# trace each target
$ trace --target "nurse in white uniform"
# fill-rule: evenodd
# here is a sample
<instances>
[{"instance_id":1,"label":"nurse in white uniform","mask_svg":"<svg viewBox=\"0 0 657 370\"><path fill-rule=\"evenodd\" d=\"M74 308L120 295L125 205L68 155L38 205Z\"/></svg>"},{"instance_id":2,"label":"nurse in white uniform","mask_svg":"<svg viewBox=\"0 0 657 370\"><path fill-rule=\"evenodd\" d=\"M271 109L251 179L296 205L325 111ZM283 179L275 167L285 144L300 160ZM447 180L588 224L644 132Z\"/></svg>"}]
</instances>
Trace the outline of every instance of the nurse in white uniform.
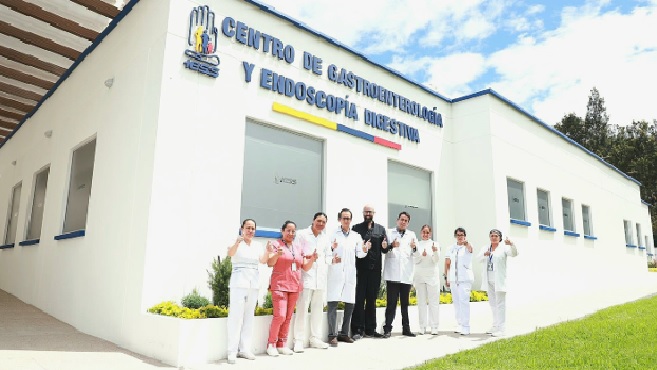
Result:
<instances>
[{"instance_id":1,"label":"nurse in white uniform","mask_svg":"<svg viewBox=\"0 0 657 370\"><path fill-rule=\"evenodd\" d=\"M255 357L252 351L251 340L253 327L254 313L259 291L259 264L268 262L268 249L272 249L268 242L267 248L257 241L253 240L256 229L256 222L250 218L242 221L241 234L228 250L227 255L231 257L232 271L229 285L230 289L230 305L227 322L228 341L227 346L227 359L229 364L235 364L237 356L254 361Z\"/></svg>"},{"instance_id":2,"label":"nurse in white uniform","mask_svg":"<svg viewBox=\"0 0 657 370\"><path fill-rule=\"evenodd\" d=\"M504 244L501 243L502 238L502 234L500 230L494 229L489 232L490 244L484 247L478 255L478 260L483 262L484 270L482 274L482 289L487 291L490 306L492 311L493 319L492 328L486 332L494 336L505 336L506 306L506 297L507 287L506 283L507 269L507 257L516 257L518 253L517 247L508 237L504 240Z\"/></svg>"},{"instance_id":3,"label":"nurse in white uniform","mask_svg":"<svg viewBox=\"0 0 657 370\"><path fill-rule=\"evenodd\" d=\"M456 332L462 335L470 335L470 296L474 275L472 269L472 255L473 247L466 239L466 231L462 228L458 228L453 232L457 240L456 244L452 245L445 259L446 282L446 286L451 289L453 303L457 324Z\"/></svg>"},{"instance_id":4,"label":"nurse in white uniform","mask_svg":"<svg viewBox=\"0 0 657 370\"><path fill-rule=\"evenodd\" d=\"M420 334L425 334L428 325L431 329L431 335L438 335L440 292L440 271L439 267L440 255L440 249L438 243L431 239L432 230L429 225L423 225L421 231L421 240L418 244L417 251L413 256L415 265L414 284L416 291L419 319Z\"/></svg>"}]
</instances>

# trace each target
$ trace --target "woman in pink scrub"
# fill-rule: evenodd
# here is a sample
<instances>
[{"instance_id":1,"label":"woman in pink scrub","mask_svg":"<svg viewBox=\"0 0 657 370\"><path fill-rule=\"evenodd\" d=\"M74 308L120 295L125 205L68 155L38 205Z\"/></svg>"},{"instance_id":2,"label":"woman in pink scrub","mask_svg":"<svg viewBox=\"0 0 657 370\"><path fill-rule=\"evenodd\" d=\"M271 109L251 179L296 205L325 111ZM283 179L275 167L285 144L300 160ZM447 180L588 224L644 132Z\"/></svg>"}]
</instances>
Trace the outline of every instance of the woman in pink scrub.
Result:
<instances>
[{"instance_id":1,"label":"woman in pink scrub","mask_svg":"<svg viewBox=\"0 0 657 370\"><path fill-rule=\"evenodd\" d=\"M287 345L287 341L290 323L298 297L303 288L301 277L301 269L310 270L317 257L316 251L306 256L302 247L295 242L296 224L291 221L286 221L282 227L282 238L274 243L275 252L271 254L267 262L268 266L273 268L270 283L273 307L273 317L270 328L267 349L267 354L271 356L278 356L278 354L290 355L294 353Z\"/></svg>"}]
</instances>

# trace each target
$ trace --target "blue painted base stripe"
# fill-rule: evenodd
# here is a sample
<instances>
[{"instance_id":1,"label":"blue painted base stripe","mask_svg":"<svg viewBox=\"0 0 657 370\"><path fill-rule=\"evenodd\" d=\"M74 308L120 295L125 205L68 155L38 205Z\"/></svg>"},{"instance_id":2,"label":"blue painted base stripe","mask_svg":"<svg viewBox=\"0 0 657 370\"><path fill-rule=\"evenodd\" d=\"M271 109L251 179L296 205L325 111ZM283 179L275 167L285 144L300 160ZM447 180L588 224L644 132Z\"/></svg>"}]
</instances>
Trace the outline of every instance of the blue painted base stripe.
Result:
<instances>
[{"instance_id":1,"label":"blue painted base stripe","mask_svg":"<svg viewBox=\"0 0 657 370\"><path fill-rule=\"evenodd\" d=\"M510 219L510 223L520 225L527 226L531 226L531 223L526 221L514 219Z\"/></svg>"},{"instance_id":2,"label":"blue painted base stripe","mask_svg":"<svg viewBox=\"0 0 657 370\"><path fill-rule=\"evenodd\" d=\"M586 235L584 235L584 238L590 240L597 240L598 238L594 236Z\"/></svg>"},{"instance_id":3,"label":"blue painted base stripe","mask_svg":"<svg viewBox=\"0 0 657 370\"><path fill-rule=\"evenodd\" d=\"M8 244L0 246L0 249L5 249L14 248L15 244L13 243L9 243L11 244Z\"/></svg>"},{"instance_id":4,"label":"blue painted base stripe","mask_svg":"<svg viewBox=\"0 0 657 370\"><path fill-rule=\"evenodd\" d=\"M19 242L19 245L22 246L26 246L35 245L39 243L40 239L32 239L30 240L26 240Z\"/></svg>"},{"instance_id":5,"label":"blue painted base stripe","mask_svg":"<svg viewBox=\"0 0 657 370\"><path fill-rule=\"evenodd\" d=\"M81 237L85 236L85 230L77 230L79 231L75 231L68 233L64 234L55 236L54 239L57 240L69 239L74 238Z\"/></svg>"},{"instance_id":6,"label":"blue painted base stripe","mask_svg":"<svg viewBox=\"0 0 657 370\"><path fill-rule=\"evenodd\" d=\"M572 231L564 231L564 235L569 236L576 237L580 237L580 234L577 233Z\"/></svg>"},{"instance_id":7,"label":"blue painted base stripe","mask_svg":"<svg viewBox=\"0 0 657 370\"><path fill-rule=\"evenodd\" d=\"M539 227L540 230L550 231L552 232L556 232L556 228L553 228L549 226L540 224Z\"/></svg>"},{"instance_id":8,"label":"blue painted base stripe","mask_svg":"<svg viewBox=\"0 0 657 370\"><path fill-rule=\"evenodd\" d=\"M280 231L262 230L256 230L255 235L256 237L271 238L280 238L282 237L282 233Z\"/></svg>"}]
</instances>

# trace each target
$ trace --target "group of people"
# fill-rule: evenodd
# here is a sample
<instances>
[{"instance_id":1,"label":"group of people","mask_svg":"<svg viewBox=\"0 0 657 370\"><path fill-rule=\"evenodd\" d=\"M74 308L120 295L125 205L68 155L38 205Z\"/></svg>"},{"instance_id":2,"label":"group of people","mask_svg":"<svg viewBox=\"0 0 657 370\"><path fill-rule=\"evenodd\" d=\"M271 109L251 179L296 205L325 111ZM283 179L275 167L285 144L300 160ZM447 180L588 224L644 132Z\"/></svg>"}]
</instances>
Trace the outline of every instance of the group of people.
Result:
<instances>
[{"instance_id":1,"label":"group of people","mask_svg":"<svg viewBox=\"0 0 657 370\"><path fill-rule=\"evenodd\" d=\"M232 273L230 283L230 306L227 325L228 337L227 359L229 363L235 363L237 357L256 359L251 350L253 318L259 289L258 265L266 263L272 270L269 289L272 297L273 315L268 338L267 355L274 356L304 352L306 343L313 348L337 347L338 342L352 343L364 337L390 338L399 300L401 308L403 335L413 337L417 335L410 330L408 311L411 286L415 285L419 315L420 334L438 334L440 289L440 247L433 239L430 225L422 225L420 241L408 227L411 219L410 213L402 212L398 215L396 228L388 230L374 222L375 209L367 204L363 209L363 222L351 226L354 214L345 207L337 215L340 226L333 232L325 232L328 216L322 212L317 212L308 228L298 231L295 222L286 221L281 228L281 239L269 242L264 246L255 239L256 221L248 218L242 222L241 234L227 251L232 260ZM503 335L505 321L506 257L518 255L517 247L507 238L502 245L502 233L494 228L489 234L491 244L482 249L479 258L487 263L483 279L493 314L493 327L487 332L495 335ZM474 276L472 272L472 246L467 242L465 229L459 228L453 233L457 240L445 257L446 286L451 287L458 327L456 331L466 336L470 333L469 318L469 299ZM376 303L382 277L385 281L387 302L383 334L377 332ZM323 308L326 301L328 309L328 343L322 339ZM287 347L289 329L296 306L293 350ZM337 308L340 301L345 305L341 328L337 328ZM309 337L305 335L308 321Z\"/></svg>"}]
</instances>

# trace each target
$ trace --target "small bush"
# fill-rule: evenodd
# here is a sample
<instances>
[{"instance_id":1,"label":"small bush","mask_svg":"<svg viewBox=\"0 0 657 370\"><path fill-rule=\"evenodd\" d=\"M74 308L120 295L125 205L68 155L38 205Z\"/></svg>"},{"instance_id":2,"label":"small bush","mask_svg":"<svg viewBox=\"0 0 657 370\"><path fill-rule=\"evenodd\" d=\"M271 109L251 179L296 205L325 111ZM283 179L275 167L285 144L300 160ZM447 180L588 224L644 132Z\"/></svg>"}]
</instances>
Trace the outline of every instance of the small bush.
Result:
<instances>
[{"instance_id":1,"label":"small bush","mask_svg":"<svg viewBox=\"0 0 657 370\"><path fill-rule=\"evenodd\" d=\"M197 309L210 304L210 301L206 298L200 295L196 289L193 289L193 291L187 295L183 297L181 302L182 306L186 308Z\"/></svg>"},{"instance_id":2,"label":"small bush","mask_svg":"<svg viewBox=\"0 0 657 370\"><path fill-rule=\"evenodd\" d=\"M650 269L653 268L657 268L657 262L654 260L651 261L647 263L647 267Z\"/></svg>"},{"instance_id":3,"label":"small bush","mask_svg":"<svg viewBox=\"0 0 657 370\"><path fill-rule=\"evenodd\" d=\"M272 300L271 291L268 291L264 301L262 305L263 308L267 309L271 309L273 308L273 304Z\"/></svg>"},{"instance_id":4,"label":"small bush","mask_svg":"<svg viewBox=\"0 0 657 370\"><path fill-rule=\"evenodd\" d=\"M209 305L196 309L180 306L176 303L171 301L166 301L158 304L148 309L147 311L154 314L185 319L201 319L208 318L227 317L229 311L225 308Z\"/></svg>"},{"instance_id":5,"label":"small bush","mask_svg":"<svg viewBox=\"0 0 657 370\"><path fill-rule=\"evenodd\" d=\"M213 261L211 271L207 271L208 275L208 287L213 291L213 304L217 306L228 307L230 298L229 289L230 278L232 271L232 265L230 257L225 257L222 263L219 258Z\"/></svg>"}]
</instances>

